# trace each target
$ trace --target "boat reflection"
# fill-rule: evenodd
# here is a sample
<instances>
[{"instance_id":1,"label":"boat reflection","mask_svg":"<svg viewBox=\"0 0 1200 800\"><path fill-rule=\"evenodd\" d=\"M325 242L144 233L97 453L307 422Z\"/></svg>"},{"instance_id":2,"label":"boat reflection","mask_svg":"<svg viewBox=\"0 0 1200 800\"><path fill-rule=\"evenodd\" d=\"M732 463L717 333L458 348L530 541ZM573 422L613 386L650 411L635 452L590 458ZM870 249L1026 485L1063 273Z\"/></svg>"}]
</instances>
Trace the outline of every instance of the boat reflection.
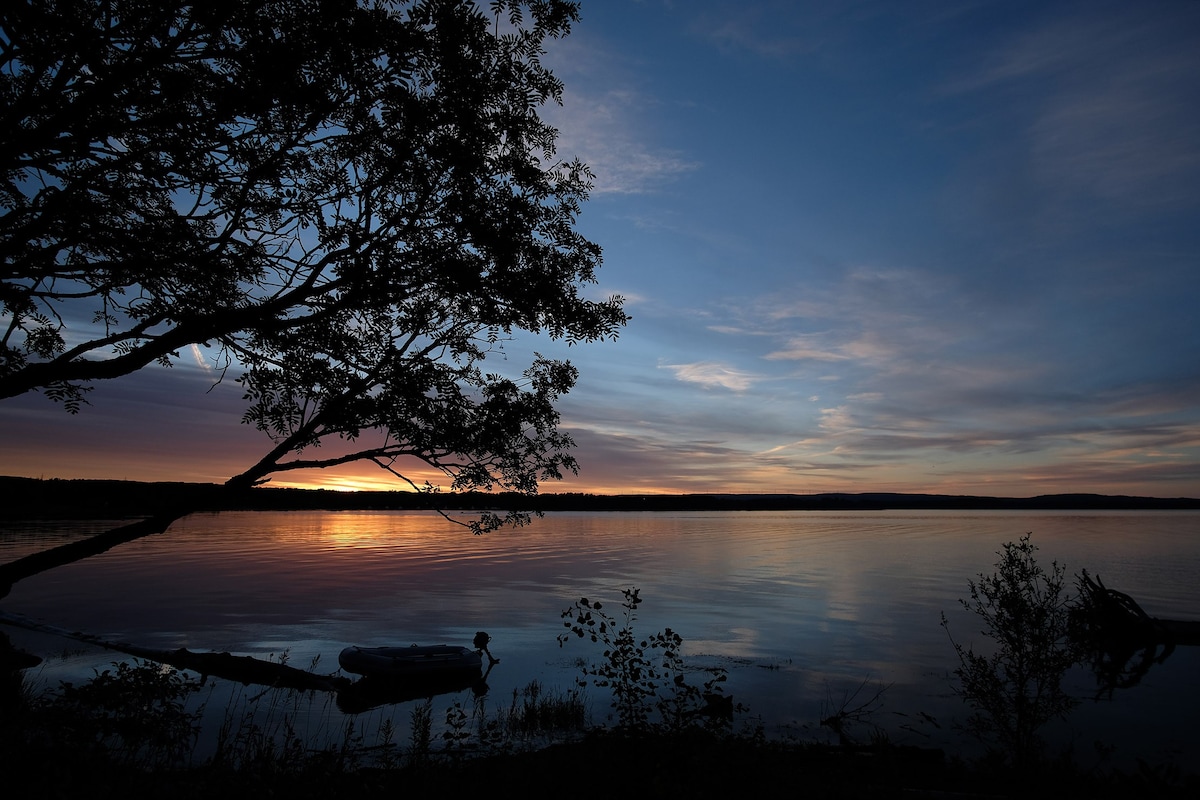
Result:
<instances>
[{"instance_id":1,"label":"boat reflection","mask_svg":"<svg viewBox=\"0 0 1200 800\"><path fill-rule=\"evenodd\" d=\"M475 697L484 696L488 691L487 678L496 663L492 661L484 672L479 666L472 671L460 671L448 674L435 674L390 677L366 676L338 691L336 701L338 709L344 714L359 714L381 706L431 698L438 695L455 693L470 689Z\"/></svg>"}]
</instances>

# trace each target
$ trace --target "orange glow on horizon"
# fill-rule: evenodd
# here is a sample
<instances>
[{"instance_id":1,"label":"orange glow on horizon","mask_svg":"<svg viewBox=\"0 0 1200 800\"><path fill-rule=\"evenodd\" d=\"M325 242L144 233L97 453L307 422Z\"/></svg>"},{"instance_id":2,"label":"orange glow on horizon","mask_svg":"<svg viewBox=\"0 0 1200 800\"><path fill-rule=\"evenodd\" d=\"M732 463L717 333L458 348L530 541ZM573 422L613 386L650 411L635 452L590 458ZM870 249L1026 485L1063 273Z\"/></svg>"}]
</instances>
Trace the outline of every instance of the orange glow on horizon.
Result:
<instances>
[{"instance_id":1,"label":"orange glow on horizon","mask_svg":"<svg viewBox=\"0 0 1200 800\"><path fill-rule=\"evenodd\" d=\"M822 474L821 470L802 472L781 468L756 467L744 472L715 468L711 475L689 463L677 474L654 475L637 470L638 464L584 463L583 475L541 483L541 494L646 495L691 494L746 494L895 493L1022 497L1053 494L1086 493L1156 497L1196 497L1192 485L1171 486L1128 471L1106 476L1063 460L1053 464L1009 465L967 463L935 472L916 470L905 464L871 468L854 478L842 473ZM158 458L125 457L109 452L102 457L75 459L65 469L62 460L22 458L20 466L0 464L0 474L40 479L157 481L221 484L243 465L228 458L195 458L173 464L165 453ZM415 487L371 463L280 473L263 485L267 487L335 491L413 492ZM427 481L444 493L450 492L446 476L420 464L402 472L420 487Z\"/></svg>"}]
</instances>

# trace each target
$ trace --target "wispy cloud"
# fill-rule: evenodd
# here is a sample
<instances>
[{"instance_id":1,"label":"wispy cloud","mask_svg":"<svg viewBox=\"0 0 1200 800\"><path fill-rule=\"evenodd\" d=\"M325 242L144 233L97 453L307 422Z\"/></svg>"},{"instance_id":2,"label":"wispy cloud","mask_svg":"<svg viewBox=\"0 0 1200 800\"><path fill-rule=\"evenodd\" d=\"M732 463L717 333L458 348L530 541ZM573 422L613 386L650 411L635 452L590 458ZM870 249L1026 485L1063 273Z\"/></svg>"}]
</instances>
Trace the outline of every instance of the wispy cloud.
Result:
<instances>
[{"instance_id":1,"label":"wispy cloud","mask_svg":"<svg viewBox=\"0 0 1200 800\"><path fill-rule=\"evenodd\" d=\"M866 335L856 339L829 345L822 343L834 337L829 334L802 334L792 338L781 348L768 353L763 357L768 360L837 362L854 360L861 361L876 361L893 353L895 349L875 339L873 335Z\"/></svg>"},{"instance_id":2,"label":"wispy cloud","mask_svg":"<svg viewBox=\"0 0 1200 800\"><path fill-rule=\"evenodd\" d=\"M1194 378L1105 385L1117 378L1089 372L1076 361L1074 342L1086 333L1073 326L1061 330L1048 326L1037 306L990 308L987 293L964 293L960 283L920 270L851 269L839 283L806 288L803 299L795 302L782 293L762 298L734 298L704 326L708 331L739 340L739 347L758 352L760 370L739 359L664 364L680 381L736 391L763 415L789 407L790 419L776 415L761 432L736 427L732 420L702 428L730 444L729 463L751 462L777 473L776 481L833 481L854 471L874 487L911 480L944 490L952 487L955 473L966 476L961 486L998 487L984 480L984 460L1003 472L1011 460L1033 465L1074 458L1083 463L1103 462L1142 476L1187 474L1179 465L1194 461L1200 448L1193 421L1197 388ZM1028 485L1015 469L1006 479L1007 492ZM1055 492L1081 490L1065 481L1053 484Z\"/></svg>"},{"instance_id":3,"label":"wispy cloud","mask_svg":"<svg viewBox=\"0 0 1200 800\"><path fill-rule=\"evenodd\" d=\"M752 53L758 57L775 60L791 58L798 54L810 53L819 47L819 39L814 39L813 33L789 30L790 26L779 27L779 15L763 9L747 9L743 7L732 13L712 14L701 14L692 23L692 31L715 44L719 48L726 51L743 51Z\"/></svg>"},{"instance_id":4,"label":"wispy cloud","mask_svg":"<svg viewBox=\"0 0 1200 800\"><path fill-rule=\"evenodd\" d=\"M1127 6L1122 14L1095 15L1085 3L1068 15L1053 17L997 46L975 72L958 77L947 88L953 94L987 96L992 103L1026 115L1023 132L1032 176L1053 198L1072 193L1103 200L1127 211L1162 208L1190 198L1194 201L1193 188L1200 179L1200 112L1195 101L1195 88L1200 82L1200 61L1195 56L1195 38L1175 31L1181 20L1156 13L1151 6Z\"/></svg>"},{"instance_id":5,"label":"wispy cloud","mask_svg":"<svg viewBox=\"0 0 1200 800\"><path fill-rule=\"evenodd\" d=\"M593 195L616 194L640 194L657 190L680 175L697 169L699 164L686 158L680 152L653 148L636 139L627 123L600 108L585 108L586 101L573 101L570 110L557 120L561 135L559 151L580 157L595 174Z\"/></svg>"},{"instance_id":6,"label":"wispy cloud","mask_svg":"<svg viewBox=\"0 0 1200 800\"><path fill-rule=\"evenodd\" d=\"M582 294L590 300L598 302L606 301L615 296L619 296L627 307L644 303L648 300L647 296L637 292L624 291L618 288L614 288L589 284L584 287Z\"/></svg>"},{"instance_id":7,"label":"wispy cloud","mask_svg":"<svg viewBox=\"0 0 1200 800\"><path fill-rule=\"evenodd\" d=\"M809 335L803 335L793 339L783 348L766 354L764 358L768 360L821 361L833 362L847 360L850 356L840 351L819 346L814 340L816 337Z\"/></svg>"},{"instance_id":8,"label":"wispy cloud","mask_svg":"<svg viewBox=\"0 0 1200 800\"><path fill-rule=\"evenodd\" d=\"M671 370L679 381L698 384L706 388L722 388L737 392L747 391L759 378L748 372L717 362L704 361L685 364L661 364L660 368Z\"/></svg>"},{"instance_id":9,"label":"wispy cloud","mask_svg":"<svg viewBox=\"0 0 1200 800\"><path fill-rule=\"evenodd\" d=\"M625 74L617 66L622 60L608 56L594 44L570 38L558 46L548 59L569 87L564 93L562 106L547 106L542 109L542 117L559 129L558 152L563 158L579 157L595 174L594 195L613 194L639 194L656 191L679 176L699 168L699 164L680 150L654 142L649 119L661 107L657 101L636 87L636 76Z\"/></svg>"}]
</instances>

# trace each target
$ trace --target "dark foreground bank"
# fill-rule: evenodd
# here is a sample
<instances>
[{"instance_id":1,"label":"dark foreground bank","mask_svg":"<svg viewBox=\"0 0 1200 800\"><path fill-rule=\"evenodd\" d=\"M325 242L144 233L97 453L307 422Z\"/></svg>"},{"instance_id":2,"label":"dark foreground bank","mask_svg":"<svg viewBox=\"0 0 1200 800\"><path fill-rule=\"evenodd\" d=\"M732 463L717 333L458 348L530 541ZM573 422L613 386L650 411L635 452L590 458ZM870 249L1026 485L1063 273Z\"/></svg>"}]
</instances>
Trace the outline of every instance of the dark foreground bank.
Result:
<instances>
[{"instance_id":1,"label":"dark foreground bank","mask_svg":"<svg viewBox=\"0 0 1200 800\"><path fill-rule=\"evenodd\" d=\"M272 764L235 770L212 764L185 770L145 772L93 759L86 752L60 753L7 751L3 757L7 788L24 787L38 797L124 798L146 796L178 798L280 797L296 800L339 797L376 798L435 796L616 798L623 797L740 798L749 793L773 797L836 798L932 798L1021 797L1164 798L1200 796L1200 779L1151 766L1132 773L1113 771L1082 773L1069 766L1051 765L1022 776L1010 770L949 760L939 751L883 745L855 748L710 737L702 734L628 736L607 732L533 751L472 758L443 756L400 768L345 768L334 753L313 756L303 767L282 770Z\"/></svg>"}]
</instances>

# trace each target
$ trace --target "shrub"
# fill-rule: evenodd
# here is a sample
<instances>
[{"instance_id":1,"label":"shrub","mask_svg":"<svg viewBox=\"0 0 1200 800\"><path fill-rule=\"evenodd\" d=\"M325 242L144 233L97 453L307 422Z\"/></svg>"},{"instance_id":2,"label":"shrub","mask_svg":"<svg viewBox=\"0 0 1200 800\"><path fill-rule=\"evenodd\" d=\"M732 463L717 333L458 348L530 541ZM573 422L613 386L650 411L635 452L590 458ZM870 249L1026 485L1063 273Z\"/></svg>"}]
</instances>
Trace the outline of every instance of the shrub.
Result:
<instances>
[{"instance_id":1,"label":"shrub","mask_svg":"<svg viewBox=\"0 0 1200 800\"><path fill-rule=\"evenodd\" d=\"M1025 767L1038 759L1042 744L1037 730L1052 719L1064 717L1078 702L1061 687L1064 674L1078 660L1071 636L1070 597L1064 592L1064 567L1053 561L1048 573L1037 563L1030 533L1015 542L1004 543L993 575L978 574L978 581L968 581L970 599L959 602L983 622L982 634L993 642L985 654L955 640L944 613L941 621L959 658L955 690L972 709L966 730L994 746L1017 766Z\"/></svg>"},{"instance_id":2,"label":"shrub","mask_svg":"<svg viewBox=\"0 0 1200 800\"><path fill-rule=\"evenodd\" d=\"M581 685L591 684L611 691L619 725L626 729L645 730L658 726L677 730L699 721L727 722L732 719L732 700L723 695L718 685L727 679L725 669L709 669L709 677L700 687L689 682L681 652L683 638L669 627L640 640L635 634L636 611L641 602L638 588L624 589L619 619L608 615L601 603L582 598L562 613L564 625L571 632L558 635L560 647L573 636L603 645L602 661L582 666Z\"/></svg>"},{"instance_id":3,"label":"shrub","mask_svg":"<svg viewBox=\"0 0 1200 800\"><path fill-rule=\"evenodd\" d=\"M127 764L150 768L177 766L188 762L199 732L201 709L189 710L187 700L204 686L203 681L186 676L172 667L135 659L131 663L117 662L80 685L64 681L57 692L42 700L42 719L50 735L61 745L79 751L107 755Z\"/></svg>"}]
</instances>

